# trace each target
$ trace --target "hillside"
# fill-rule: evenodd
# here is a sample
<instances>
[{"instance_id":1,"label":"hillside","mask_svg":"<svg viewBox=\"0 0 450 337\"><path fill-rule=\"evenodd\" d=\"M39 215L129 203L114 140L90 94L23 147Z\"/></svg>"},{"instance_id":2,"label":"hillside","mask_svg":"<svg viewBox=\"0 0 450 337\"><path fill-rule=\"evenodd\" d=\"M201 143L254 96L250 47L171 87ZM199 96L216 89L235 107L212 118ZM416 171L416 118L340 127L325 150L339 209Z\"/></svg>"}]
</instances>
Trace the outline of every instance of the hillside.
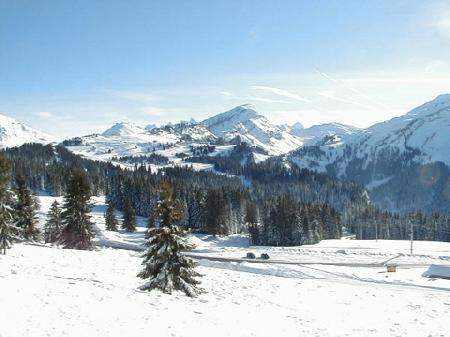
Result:
<instances>
[{"instance_id":1,"label":"hillside","mask_svg":"<svg viewBox=\"0 0 450 337\"><path fill-rule=\"evenodd\" d=\"M285 158L289 163L327 173L342 179L353 180L366 186L372 193L373 200L389 210L404 210L425 209L429 211L442 211L449 212L450 178L449 170L450 160L449 146L450 142L450 95L441 95L435 99L413 110L405 115L375 125L367 129L341 137L329 136L322 142L315 145L304 147L290 153Z\"/></svg>"},{"instance_id":2,"label":"hillside","mask_svg":"<svg viewBox=\"0 0 450 337\"><path fill-rule=\"evenodd\" d=\"M149 293L138 290L142 281L135 276L141 268L140 252L100 247L116 241L142 242L142 234L113 233L104 231L103 215L104 205L101 199L96 199L96 207L93 212L98 237L109 237L111 241L98 241L100 246L95 251L78 251L40 245L17 244L1 257L0 288L9 290L0 293L0 301L9 313L0 317L1 334L9 337L61 335L70 336L90 335L101 336L148 336L149 331L157 331L160 336L175 336L197 337L205 331L213 331L218 336L298 336L299 332L303 335L332 337L341 336L445 336L447 331L447 318L450 312L449 281L423 278L422 274L429 263L440 261L439 255L448 254L450 249L447 243L421 242L417 244L417 257L400 256L399 263L404 264L396 273L385 274L385 267L362 267L357 264L384 261L407 251L408 243L399 241L379 241L331 240L312 246L286 248L273 246L263 250L257 247L248 247L244 237L218 238L203 236L191 238L198 244L197 255L240 258L245 251L269 251L270 256L285 263L224 262L200 260L201 286L205 292L197 298L189 298L180 293L169 295L154 291ZM336 258L352 261L356 266L344 266L320 264L326 262L336 263ZM49 197L40 197L44 214L53 199ZM299 260L316 264L285 264Z\"/></svg>"},{"instance_id":3,"label":"hillside","mask_svg":"<svg viewBox=\"0 0 450 337\"><path fill-rule=\"evenodd\" d=\"M26 143L39 143L46 144L56 142L56 138L34 129L12 118L0 114L0 148L12 147L19 146Z\"/></svg>"}]
</instances>

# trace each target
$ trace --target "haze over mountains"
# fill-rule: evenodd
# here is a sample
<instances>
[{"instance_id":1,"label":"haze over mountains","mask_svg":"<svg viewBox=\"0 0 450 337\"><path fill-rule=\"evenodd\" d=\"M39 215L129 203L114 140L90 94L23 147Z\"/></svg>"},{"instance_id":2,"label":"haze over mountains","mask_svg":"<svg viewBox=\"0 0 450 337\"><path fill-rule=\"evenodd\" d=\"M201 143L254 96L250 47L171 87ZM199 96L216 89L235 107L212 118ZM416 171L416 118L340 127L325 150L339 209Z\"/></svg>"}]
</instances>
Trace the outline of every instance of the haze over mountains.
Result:
<instances>
[{"instance_id":1,"label":"haze over mountains","mask_svg":"<svg viewBox=\"0 0 450 337\"><path fill-rule=\"evenodd\" d=\"M227 156L236 144L244 142L252 146L252 158L256 162L269 159L283 161L288 165L295 165L360 183L370 190L373 199L389 210L408 209L408 202L425 207L440 208L450 195L450 94L446 94L424 104L404 115L363 129L337 123L330 123L304 128L299 122L291 126L272 124L251 105L242 105L209 118L199 123L194 121L169 124L158 127L154 125L140 126L127 122L116 123L102 133L77 137L63 142L72 152L91 159L118 161L121 157L158 155L168 159L162 165L192 165L197 169L211 169L213 165L201 165L189 162L195 147L209 146L210 150L203 154L210 156ZM26 142L48 143L55 142L54 138L3 115L0 119L0 144L4 147L18 146ZM413 183L405 183L405 179L412 179Z\"/></svg>"}]
</instances>

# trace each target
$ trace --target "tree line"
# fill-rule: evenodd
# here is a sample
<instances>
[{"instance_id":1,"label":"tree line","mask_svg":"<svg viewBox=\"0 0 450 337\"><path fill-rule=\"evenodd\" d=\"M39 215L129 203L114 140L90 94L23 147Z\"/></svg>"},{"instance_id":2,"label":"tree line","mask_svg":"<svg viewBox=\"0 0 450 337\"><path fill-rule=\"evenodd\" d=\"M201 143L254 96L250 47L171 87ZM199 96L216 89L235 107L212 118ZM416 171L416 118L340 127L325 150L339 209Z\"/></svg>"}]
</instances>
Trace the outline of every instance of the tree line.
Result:
<instances>
[{"instance_id":1,"label":"tree line","mask_svg":"<svg viewBox=\"0 0 450 337\"><path fill-rule=\"evenodd\" d=\"M225 170L223 175L208 171L197 171L189 167L167 167L153 173L146 164L135 165L132 169L125 169L107 163L88 160L76 156L63 147L54 147L34 144L6 150L6 155L10 158L14 172L23 171L29 187L35 191L45 190L54 195L62 195L67 189L68 173L72 168L84 172L92 194L105 195L111 209L123 210L125 220L122 229L133 231L135 226L133 219L135 215L148 217L149 228L157 226L158 222L154 211L160 198L161 187L166 182L171 184L183 210L183 215L178 224L184 228L189 228L196 232L224 235L235 233L249 233L254 244L267 245L297 245L317 242L323 239L340 238L343 226L361 238L374 238L376 228L379 232L379 238L406 239L405 223L414 222L417 239L450 240L447 234L450 230L447 216L437 214L414 216L407 214L388 213L372 205L367 191L356 183L337 180L329 176L296 167L289 168L279 161L270 159L261 163L255 163L247 145L236 146L230 156L230 161L242 160L242 171L234 172ZM388 225L389 231L384 230Z\"/></svg>"},{"instance_id":2,"label":"tree line","mask_svg":"<svg viewBox=\"0 0 450 337\"><path fill-rule=\"evenodd\" d=\"M37 214L39 207L38 199L33 196L26 182L26 176L18 172L11 184L11 166L4 154L0 152L0 249L4 255L15 241L38 242L43 239L49 243L57 243L66 248L88 249L92 247L92 239L94 234L90 217L91 206L89 201L91 196L89 183L85 175L79 171L71 171L69 177L62 207L55 201L50 208L44 228L43 233L38 225L39 220Z\"/></svg>"}]
</instances>

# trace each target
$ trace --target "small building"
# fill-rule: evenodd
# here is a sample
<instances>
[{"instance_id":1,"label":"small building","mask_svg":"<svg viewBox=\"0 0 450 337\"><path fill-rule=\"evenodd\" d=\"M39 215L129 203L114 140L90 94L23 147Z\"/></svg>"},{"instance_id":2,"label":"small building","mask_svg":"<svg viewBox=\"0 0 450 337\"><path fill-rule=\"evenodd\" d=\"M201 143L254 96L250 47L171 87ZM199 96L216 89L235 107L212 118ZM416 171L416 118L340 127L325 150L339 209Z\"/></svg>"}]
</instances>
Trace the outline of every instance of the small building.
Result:
<instances>
[{"instance_id":1,"label":"small building","mask_svg":"<svg viewBox=\"0 0 450 337\"><path fill-rule=\"evenodd\" d=\"M387 272L396 272L397 264L393 263L388 263L386 264Z\"/></svg>"}]
</instances>

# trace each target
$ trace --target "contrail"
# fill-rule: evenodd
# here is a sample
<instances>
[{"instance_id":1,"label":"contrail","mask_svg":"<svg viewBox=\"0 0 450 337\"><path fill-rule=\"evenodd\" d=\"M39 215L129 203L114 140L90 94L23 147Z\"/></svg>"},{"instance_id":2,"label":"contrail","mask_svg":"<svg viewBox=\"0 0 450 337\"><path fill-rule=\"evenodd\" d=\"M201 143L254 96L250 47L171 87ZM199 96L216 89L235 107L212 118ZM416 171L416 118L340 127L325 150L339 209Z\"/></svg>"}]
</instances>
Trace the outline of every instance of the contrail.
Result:
<instances>
[{"instance_id":1,"label":"contrail","mask_svg":"<svg viewBox=\"0 0 450 337\"><path fill-rule=\"evenodd\" d=\"M317 73L329 80L348 90L370 102L379 106L386 110L391 110L391 109L382 103L375 100L370 97L362 92L352 87L345 84L342 80L338 80L333 78L327 74L321 71L316 67L315 69Z\"/></svg>"}]
</instances>

